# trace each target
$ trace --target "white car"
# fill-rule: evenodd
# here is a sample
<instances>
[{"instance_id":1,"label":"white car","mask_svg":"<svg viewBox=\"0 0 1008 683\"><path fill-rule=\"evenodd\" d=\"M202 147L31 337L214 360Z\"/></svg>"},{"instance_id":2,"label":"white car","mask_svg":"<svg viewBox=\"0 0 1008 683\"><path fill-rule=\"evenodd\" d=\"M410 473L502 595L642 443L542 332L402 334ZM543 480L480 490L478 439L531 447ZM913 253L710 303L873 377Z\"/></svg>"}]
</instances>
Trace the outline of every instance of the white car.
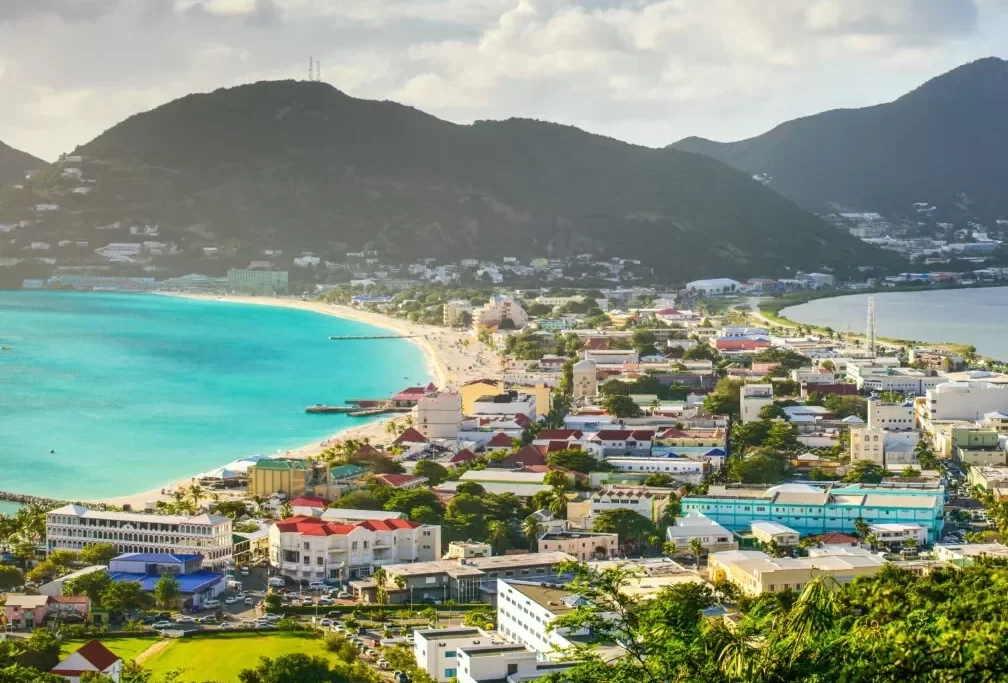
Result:
<instances>
[{"instance_id":1,"label":"white car","mask_svg":"<svg viewBox=\"0 0 1008 683\"><path fill-rule=\"evenodd\" d=\"M175 624L170 621L158 621L152 624L152 628L155 630L161 630L171 628Z\"/></svg>"},{"instance_id":2,"label":"white car","mask_svg":"<svg viewBox=\"0 0 1008 683\"><path fill-rule=\"evenodd\" d=\"M314 590L321 590L326 588L326 584L323 582L311 582L309 585L309 589Z\"/></svg>"},{"instance_id":3,"label":"white car","mask_svg":"<svg viewBox=\"0 0 1008 683\"><path fill-rule=\"evenodd\" d=\"M348 591L342 590L338 592L337 597L339 599L351 599L351 595Z\"/></svg>"},{"instance_id":4,"label":"white car","mask_svg":"<svg viewBox=\"0 0 1008 683\"><path fill-rule=\"evenodd\" d=\"M336 624L335 629L335 630L339 632L344 631L346 630L344 625L342 624Z\"/></svg>"},{"instance_id":5,"label":"white car","mask_svg":"<svg viewBox=\"0 0 1008 683\"><path fill-rule=\"evenodd\" d=\"M244 600L244 604L247 606L253 606L254 604L254 600L250 597L246 597Z\"/></svg>"},{"instance_id":6,"label":"white car","mask_svg":"<svg viewBox=\"0 0 1008 683\"><path fill-rule=\"evenodd\" d=\"M319 625L323 627L332 627L334 624L333 620L326 618L324 618L319 621Z\"/></svg>"},{"instance_id":7,"label":"white car","mask_svg":"<svg viewBox=\"0 0 1008 683\"><path fill-rule=\"evenodd\" d=\"M183 623L192 624L196 623L196 618L189 616L181 615L175 618L176 623L182 624Z\"/></svg>"},{"instance_id":8,"label":"white car","mask_svg":"<svg viewBox=\"0 0 1008 683\"><path fill-rule=\"evenodd\" d=\"M238 598L233 596L230 596L225 599L225 604L230 605L232 605L238 602Z\"/></svg>"},{"instance_id":9,"label":"white car","mask_svg":"<svg viewBox=\"0 0 1008 683\"><path fill-rule=\"evenodd\" d=\"M390 665L388 661L384 658L380 658L377 663L380 668L384 669L388 669Z\"/></svg>"}]
</instances>

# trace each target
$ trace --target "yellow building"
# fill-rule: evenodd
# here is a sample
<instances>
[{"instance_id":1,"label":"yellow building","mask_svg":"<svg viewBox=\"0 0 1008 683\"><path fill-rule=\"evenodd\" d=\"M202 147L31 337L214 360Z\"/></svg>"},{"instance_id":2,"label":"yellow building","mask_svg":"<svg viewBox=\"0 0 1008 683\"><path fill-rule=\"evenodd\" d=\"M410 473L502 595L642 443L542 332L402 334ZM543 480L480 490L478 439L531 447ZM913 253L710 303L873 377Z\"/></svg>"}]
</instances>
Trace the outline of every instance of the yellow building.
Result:
<instances>
[{"instance_id":1,"label":"yellow building","mask_svg":"<svg viewBox=\"0 0 1008 683\"><path fill-rule=\"evenodd\" d=\"M267 497L274 493L285 493L288 500L306 495L312 492L310 486L313 473L306 465L306 461L299 459L265 459L259 461L249 468L248 492L250 496L260 496Z\"/></svg>"},{"instance_id":2,"label":"yellow building","mask_svg":"<svg viewBox=\"0 0 1008 683\"><path fill-rule=\"evenodd\" d=\"M514 388L525 394L535 395L536 417L544 417L549 414L551 406L552 392L550 387L544 384L539 384L535 385L521 385Z\"/></svg>"},{"instance_id":3,"label":"yellow building","mask_svg":"<svg viewBox=\"0 0 1008 683\"><path fill-rule=\"evenodd\" d=\"M472 415L474 410L474 404L476 400L484 396L498 396L504 394L504 384L502 380L481 379L466 384L461 387L459 392L462 398L462 410L464 415Z\"/></svg>"}]
</instances>

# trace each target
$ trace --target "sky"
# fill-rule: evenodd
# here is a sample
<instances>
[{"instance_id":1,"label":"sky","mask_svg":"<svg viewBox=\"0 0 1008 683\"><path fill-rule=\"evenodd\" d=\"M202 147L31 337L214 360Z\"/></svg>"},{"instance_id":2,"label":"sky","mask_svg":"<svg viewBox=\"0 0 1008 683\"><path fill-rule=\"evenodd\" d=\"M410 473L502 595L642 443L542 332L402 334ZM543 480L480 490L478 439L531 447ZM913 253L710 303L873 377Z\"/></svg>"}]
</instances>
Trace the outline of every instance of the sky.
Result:
<instances>
[{"instance_id":1,"label":"sky","mask_svg":"<svg viewBox=\"0 0 1008 683\"><path fill-rule=\"evenodd\" d=\"M833 108L863 106L891 100L932 77L974 59L990 56L1008 57L1008 0L0 0L0 140L50 161L126 118L184 95L265 79L306 79L310 56L320 60L322 80L356 97L397 100L458 123L517 116L557 121L643 145L662 146L691 135L731 141L759 134L783 121Z\"/></svg>"}]
</instances>

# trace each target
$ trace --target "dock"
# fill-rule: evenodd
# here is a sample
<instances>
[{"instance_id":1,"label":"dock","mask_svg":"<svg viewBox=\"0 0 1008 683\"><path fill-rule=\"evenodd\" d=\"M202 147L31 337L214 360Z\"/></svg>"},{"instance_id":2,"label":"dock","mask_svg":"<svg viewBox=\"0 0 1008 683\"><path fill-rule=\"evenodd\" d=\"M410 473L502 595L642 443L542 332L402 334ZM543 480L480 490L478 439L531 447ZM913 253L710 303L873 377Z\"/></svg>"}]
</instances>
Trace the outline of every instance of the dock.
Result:
<instances>
[{"instance_id":1,"label":"dock","mask_svg":"<svg viewBox=\"0 0 1008 683\"><path fill-rule=\"evenodd\" d=\"M405 339L418 338L424 335L414 334L389 334L387 335L330 335L328 339L338 341L361 340Z\"/></svg>"},{"instance_id":2,"label":"dock","mask_svg":"<svg viewBox=\"0 0 1008 683\"><path fill-rule=\"evenodd\" d=\"M314 414L350 413L356 410L357 408L353 406L333 406L321 404L316 404L305 408L305 413Z\"/></svg>"}]
</instances>

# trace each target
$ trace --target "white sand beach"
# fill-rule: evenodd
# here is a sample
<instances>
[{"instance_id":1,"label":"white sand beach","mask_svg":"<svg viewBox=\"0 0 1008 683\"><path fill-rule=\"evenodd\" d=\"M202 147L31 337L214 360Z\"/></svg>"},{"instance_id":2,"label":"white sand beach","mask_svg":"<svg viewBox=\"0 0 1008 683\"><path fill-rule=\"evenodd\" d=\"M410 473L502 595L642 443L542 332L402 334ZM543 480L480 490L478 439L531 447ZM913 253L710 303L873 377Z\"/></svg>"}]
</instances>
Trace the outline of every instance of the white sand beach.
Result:
<instances>
[{"instance_id":1,"label":"white sand beach","mask_svg":"<svg viewBox=\"0 0 1008 683\"><path fill-rule=\"evenodd\" d=\"M297 299L273 297L232 296L162 293L166 295L186 298L221 301L238 304L275 306L304 310L357 321L407 336L424 351L433 380L441 389L452 390L470 381L485 377L501 377L503 372L499 356L475 339L468 330L458 330L419 324L351 307ZM334 441L349 439L364 440L377 444L386 443L390 438L386 425L392 419L406 419L401 417L373 421L342 430L327 439L283 452L290 457L304 458L317 455ZM117 505L127 504L136 509L142 509L148 503L160 500L171 501L171 492L179 486L187 487L195 481L191 476L156 489L120 497L107 498L97 501ZM222 493L221 498L237 497L238 493Z\"/></svg>"}]
</instances>

